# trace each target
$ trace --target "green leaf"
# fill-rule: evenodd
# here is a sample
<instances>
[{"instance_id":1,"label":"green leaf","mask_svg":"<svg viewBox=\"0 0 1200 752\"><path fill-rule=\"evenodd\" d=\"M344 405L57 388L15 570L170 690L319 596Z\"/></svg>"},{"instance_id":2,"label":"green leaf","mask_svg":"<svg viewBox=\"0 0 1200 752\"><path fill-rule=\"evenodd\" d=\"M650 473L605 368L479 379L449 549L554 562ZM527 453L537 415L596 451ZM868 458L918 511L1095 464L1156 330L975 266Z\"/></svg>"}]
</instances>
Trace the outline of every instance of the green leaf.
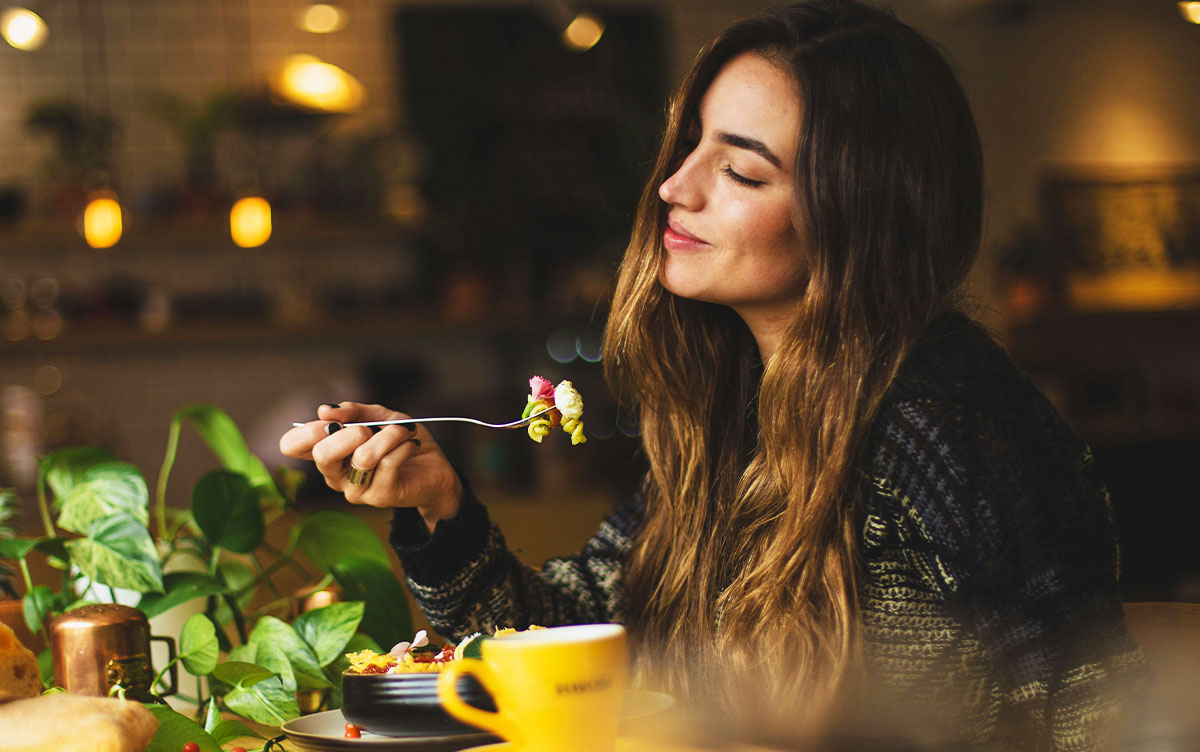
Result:
<instances>
[{"instance_id":1,"label":"green leaf","mask_svg":"<svg viewBox=\"0 0 1200 752\"><path fill-rule=\"evenodd\" d=\"M226 412L214 406L203 404L197 404L180 409L177 414L191 423L197 433L217 458L224 468L244 475L253 487L282 502L271 475L262 461L250 452L242 434L233 420Z\"/></svg>"},{"instance_id":2,"label":"green leaf","mask_svg":"<svg viewBox=\"0 0 1200 752\"><path fill-rule=\"evenodd\" d=\"M462 657L467 658L482 659L482 653L481 648L484 641L492 638L486 635L478 634L463 646Z\"/></svg>"},{"instance_id":3,"label":"green leaf","mask_svg":"<svg viewBox=\"0 0 1200 752\"><path fill-rule=\"evenodd\" d=\"M208 575L197 572L173 572L163 575L164 594L145 594L140 601L137 607L149 617L154 617L178 605L198 598L227 592L228 588Z\"/></svg>"},{"instance_id":4,"label":"green leaf","mask_svg":"<svg viewBox=\"0 0 1200 752\"><path fill-rule=\"evenodd\" d=\"M324 667L341 655L347 643L356 632L363 618L364 604L360 602L341 602L302 613L292 624L292 628L312 649L320 666Z\"/></svg>"},{"instance_id":5,"label":"green leaf","mask_svg":"<svg viewBox=\"0 0 1200 752\"><path fill-rule=\"evenodd\" d=\"M390 646L409 638L413 633L412 622L406 594L389 565L381 563L373 558L356 557L341 560L332 567L331 572L340 585L347 600L366 602L361 628L381 645Z\"/></svg>"},{"instance_id":6,"label":"green leaf","mask_svg":"<svg viewBox=\"0 0 1200 752\"><path fill-rule=\"evenodd\" d=\"M205 676L211 673L217 665L219 650L215 626L205 614L199 613L191 616L186 622L180 634L180 653L179 658L187 671L195 676Z\"/></svg>"},{"instance_id":7,"label":"green leaf","mask_svg":"<svg viewBox=\"0 0 1200 752\"><path fill-rule=\"evenodd\" d=\"M243 722L231 719L220 722L211 732L212 736L219 744L223 746L235 740L248 737L253 737L261 739L267 738L248 726Z\"/></svg>"},{"instance_id":8,"label":"green leaf","mask_svg":"<svg viewBox=\"0 0 1200 752\"><path fill-rule=\"evenodd\" d=\"M240 591L254 581L256 575L249 567L239 561L230 559L221 561L218 565L219 578L232 593ZM232 612L222 598L215 614L218 625L225 626L233 620ZM253 599L255 594L255 589L250 589L237 598L237 602L240 609L245 610Z\"/></svg>"},{"instance_id":9,"label":"green leaf","mask_svg":"<svg viewBox=\"0 0 1200 752\"><path fill-rule=\"evenodd\" d=\"M106 461L89 467L71 488L66 497L59 497L60 512L57 523L61 528L82 534L86 532L93 521L118 513L128 514L144 525L148 522L148 493L145 481L140 472L134 465L124 462Z\"/></svg>"},{"instance_id":10,"label":"green leaf","mask_svg":"<svg viewBox=\"0 0 1200 752\"><path fill-rule=\"evenodd\" d=\"M336 510L322 510L307 516L292 529L291 536L298 539L299 547L314 564L324 571L332 571L332 567L341 560L352 558L369 558L390 567L390 559L378 535L365 521L349 513Z\"/></svg>"},{"instance_id":11,"label":"green leaf","mask_svg":"<svg viewBox=\"0 0 1200 752\"><path fill-rule=\"evenodd\" d=\"M41 628L56 605L55 593L46 585L36 585L24 595L22 607L25 624L31 633L37 633Z\"/></svg>"},{"instance_id":12,"label":"green leaf","mask_svg":"<svg viewBox=\"0 0 1200 752\"><path fill-rule=\"evenodd\" d=\"M274 673L260 666L247 662L230 660L220 664L215 667L212 674L216 679L232 686L240 686L247 687L274 676Z\"/></svg>"},{"instance_id":13,"label":"green leaf","mask_svg":"<svg viewBox=\"0 0 1200 752\"><path fill-rule=\"evenodd\" d=\"M222 752L221 745L202 727L191 719L166 706L157 704L144 706L154 715L158 722L158 726L152 739L145 749L148 752L178 752L188 742L195 742L202 752Z\"/></svg>"},{"instance_id":14,"label":"green leaf","mask_svg":"<svg viewBox=\"0 0 1200 752\"><path fill-rule=\"evenodd\" d=\"M237 685L224 696L225 704L233 711L253 721L272 726L278 726L300 716L299 709L294 692L287 690L276 675L250 685Z\"/></svg>"},{"instance_id":15,"label":"green leaf","mask_svg":"<svg viewBox=\"0 0 1200 752\"><path fill-rule=\"evenodd\" d=\"M55 509L69 495L74 485L82 480L84 473L91 467L99 463L115 459L108 451L92 447L68 447L54 452L38 460L39 472L44 475L46 483L54 496Z\"/></svg>"},{"instance_id":16,"label":"green leaf","mask_svg":"<svg viewBox=\"0 0 1200 752\"><path fill-rule=\"evenodd\" d=\"M246 652L236 651L238 660L248 660L252 657L252 662L269 670L279 677L284 687L290 691L296 691L298 685L295 671L286 652L279 646L269 642L251 642L244 646Z\"/></svg>"},{"instance_id":17,"label":"green leaf","mask_svg":"<svg viewBox=\"0 0 1200 752\"><path fill-rule=\"evenodd\" d=\"M18 560L25 558L29 551L33 550L42 539L8 538L10 539L0 539L0 558L5 558Z\"/></svg>"},{"instance_id":18,"label":"green leaf","mask_svg":"<svg viewBox=\"0 0 1200 752\"><path fill-rule=\"evenodd\" d=\"M215 729L221 722L221 716L216 697L211 697L206 705L203 729L211 735ZM218 740L219 744L223 743Z\"/></svg>"},{"instance_id":19,"label":"green leaf","mask_svg":"<svg viewBox=\"0 0 1200 752\"><path fill-rule=\"evenodd\" d=\"M191 509L194 520L211 546L217 546L239 553L253 552L263 540L265 526L257 495L245 476L234 472L219 470L210 472L201 477L193 491Z\"/></svg>"},{"instance_id":20,"label":"green leaf","mask_svg":"<svg viewBox=\"0 0 1200 752\"><path fill-rule=\"evenodd\" d=\"M162 574L155 546L147 528L137 520L123 513L91 523L87 537L69 540L65 545L72 560L87 577L102 584L134 590L138 592L163 592Z\"/></svg>"},{"instance_id":21,"label":"green leaf","mask_svg":"<svg viewBox=\"0 0 1200 752\"><path fill-rule=\"evenodd\" d=\"M288 624L277 618L270 616L263 616L255 625L249 636L249 642L259 645L259 665L273 667L261 661L264 647L269 647L272 651L278 648L290 664L295 673L295 683L300 688L313 689L329 687L329 683L322 672L317 658L309 644Z\"/></svg>"}]
</instances>

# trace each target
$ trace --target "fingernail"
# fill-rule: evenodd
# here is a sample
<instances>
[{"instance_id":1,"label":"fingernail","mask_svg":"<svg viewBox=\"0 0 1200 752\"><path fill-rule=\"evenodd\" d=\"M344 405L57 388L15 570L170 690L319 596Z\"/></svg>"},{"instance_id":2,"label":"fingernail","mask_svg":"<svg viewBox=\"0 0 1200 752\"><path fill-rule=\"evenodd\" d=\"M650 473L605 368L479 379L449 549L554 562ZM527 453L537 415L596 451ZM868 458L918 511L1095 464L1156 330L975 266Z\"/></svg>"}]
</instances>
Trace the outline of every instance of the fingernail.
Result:
<instances>
[{"instance_id":1,"label":"fingernail","mask_svg":"<svg viewBox=\"0 0 1200 752\"><path fill-rule=\"evenodd\" d=\"M326 430L327 434L331 435L336 432L342 429L343 427L340 423L332 422L326 425Z\"/></svg>"},{"instance_id":2,"label":"fingernail","mask_svg":"<svg viewBox=\"0 0 1200 752\"><path fill-rule=\"evenodd\" d=\"M339 408L341 404L329 403L324 403L325 406L332 408Z\"/></svg>"},{"instance_id":3,"label":"fingernail","mask_svg":"<svg viewBox=\"0 0 1200 752\"><path fill-rule=\"evenodd\" d=\"M417 448L421 447L421 442L418 438L413 438L409 440L409 441L414 444Z\"/></svg>"},{"instance_id":4,"label":"fingernail","mask_svg":"<svg viewBox=\"0 0 1200 752\"><path fill-rule=\"evenodd\" d=\"M414 434L417 432L420 427L420 423L412 423L406 425L411 429Z\"/></svg>"},{"instance_id":5,"label":"fingernail","mask_svg":"<svg viewBox=\"0 0 1200 752\"><path fill-rule=\"evenodd\" d=\"M383 428L382 426L369 426L370 429L373 434L376 433L380 432Z\"/></svg>"}]
</instances>

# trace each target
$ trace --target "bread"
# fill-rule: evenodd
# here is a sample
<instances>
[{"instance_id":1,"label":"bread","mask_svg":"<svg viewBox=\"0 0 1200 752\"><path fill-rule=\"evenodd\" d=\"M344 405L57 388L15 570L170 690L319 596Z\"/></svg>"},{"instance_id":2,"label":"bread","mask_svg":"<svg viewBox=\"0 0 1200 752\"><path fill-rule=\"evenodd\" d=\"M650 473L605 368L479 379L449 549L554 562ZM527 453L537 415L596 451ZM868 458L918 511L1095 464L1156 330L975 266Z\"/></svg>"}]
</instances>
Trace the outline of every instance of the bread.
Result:
<instances>
[{"instance_id":1,"label":"bread","mask_svg":"<svg viewBox=\"0 0 1200 752\"><path fill-rule=\"evenodd\" d=\"M91 697L62 693L9 702L0 706L0 752L143 752L157 728L157 721L153 714L139 703L113 698Z\"/></svg>"},{"instance_id":2,"label":"bread","mask_svg":"<svg viewBox=\"0 0 1200 752\"><path fill-rule=\"evenodd\" d=\"M7 700L34 697L41 693L42 688L37 660L33 653L18 640L13 630L4 623L0 623L0 703Z\"/></svg>"}]
</instances>

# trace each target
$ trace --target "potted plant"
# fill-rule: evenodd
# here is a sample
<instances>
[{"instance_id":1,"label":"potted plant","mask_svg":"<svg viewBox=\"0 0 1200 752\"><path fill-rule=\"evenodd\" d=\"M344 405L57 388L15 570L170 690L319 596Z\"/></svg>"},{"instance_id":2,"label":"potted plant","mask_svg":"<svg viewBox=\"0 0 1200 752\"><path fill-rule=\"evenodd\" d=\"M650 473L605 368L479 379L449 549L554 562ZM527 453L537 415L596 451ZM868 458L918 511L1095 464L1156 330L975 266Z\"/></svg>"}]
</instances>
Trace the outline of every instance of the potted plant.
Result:
<instances>
[{"instance_id":1,"label":"potted plant","mask_svg":"<svg viewBox=\"0 0 1200 752\"><path fill-rule=\"evenodd\" d=\"M344 653L368 647L378 650L411 634L411 619L403 589L393 572L384 545L364 521L340 509L297 515L293 503L300 475L284 468L273 474L250 451L232 418L209 405L192 405L172 415L164 458L152 497L140 470L100 449L79 446L59 450L39 460L37 500L44 535L34 538L9 537L0 541L0 557L16 561L24 581L23 614L26 625L49 645L47 626L56 615L88 603L116 601L123 596L152 618L187 603L196 607L178 634L177 662L196 679L194 693L178 692L195 709L191 718L162 705L152 708L160 722L158 742L175 749L188 740L207 750L251 731L242 722L221 720L222 709L268 726L277 726L301 714L298 698L315 698L311 709L337 707ZM182 429L189 424L212 451L219 466L197 480L186 509L167 505L168 485ZM346 600L294 616L293 605L308 592L336 584ZM59 588L32 582L26 559L39 554L62 573ZM285 567L307 574L311 586L286 596L277 589L272 578ZM266 532L271 525L291 525L283 549L270 545ZM45 683L52 681L48 648L39 657ZM184 559L193 565L173 572L172 563ZM161 666L154 689L170 666Z\"/></svg>"}]
</instances>

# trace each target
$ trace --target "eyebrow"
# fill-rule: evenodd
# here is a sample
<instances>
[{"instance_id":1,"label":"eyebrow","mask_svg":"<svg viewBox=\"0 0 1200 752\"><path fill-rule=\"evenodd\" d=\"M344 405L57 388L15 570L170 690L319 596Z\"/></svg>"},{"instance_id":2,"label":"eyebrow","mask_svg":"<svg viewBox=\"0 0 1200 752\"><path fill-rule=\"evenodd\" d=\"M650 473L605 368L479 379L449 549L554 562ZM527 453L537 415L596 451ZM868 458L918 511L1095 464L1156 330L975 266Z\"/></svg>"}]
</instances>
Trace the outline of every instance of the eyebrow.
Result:
<instances>
[{"instance_id":1,"label":"eyebrow","mask_svg":"<svg viewBox=\"0 0 1200 752\"><path fill-rule=\"evenodd\" d=\"M724 132L719 132L715 135L719 141L726 144L754 152L768 161L778 168L782 169L781 160L769 149L765 143L755 139L735 134Z\"/></svg>"}]
</instances>

